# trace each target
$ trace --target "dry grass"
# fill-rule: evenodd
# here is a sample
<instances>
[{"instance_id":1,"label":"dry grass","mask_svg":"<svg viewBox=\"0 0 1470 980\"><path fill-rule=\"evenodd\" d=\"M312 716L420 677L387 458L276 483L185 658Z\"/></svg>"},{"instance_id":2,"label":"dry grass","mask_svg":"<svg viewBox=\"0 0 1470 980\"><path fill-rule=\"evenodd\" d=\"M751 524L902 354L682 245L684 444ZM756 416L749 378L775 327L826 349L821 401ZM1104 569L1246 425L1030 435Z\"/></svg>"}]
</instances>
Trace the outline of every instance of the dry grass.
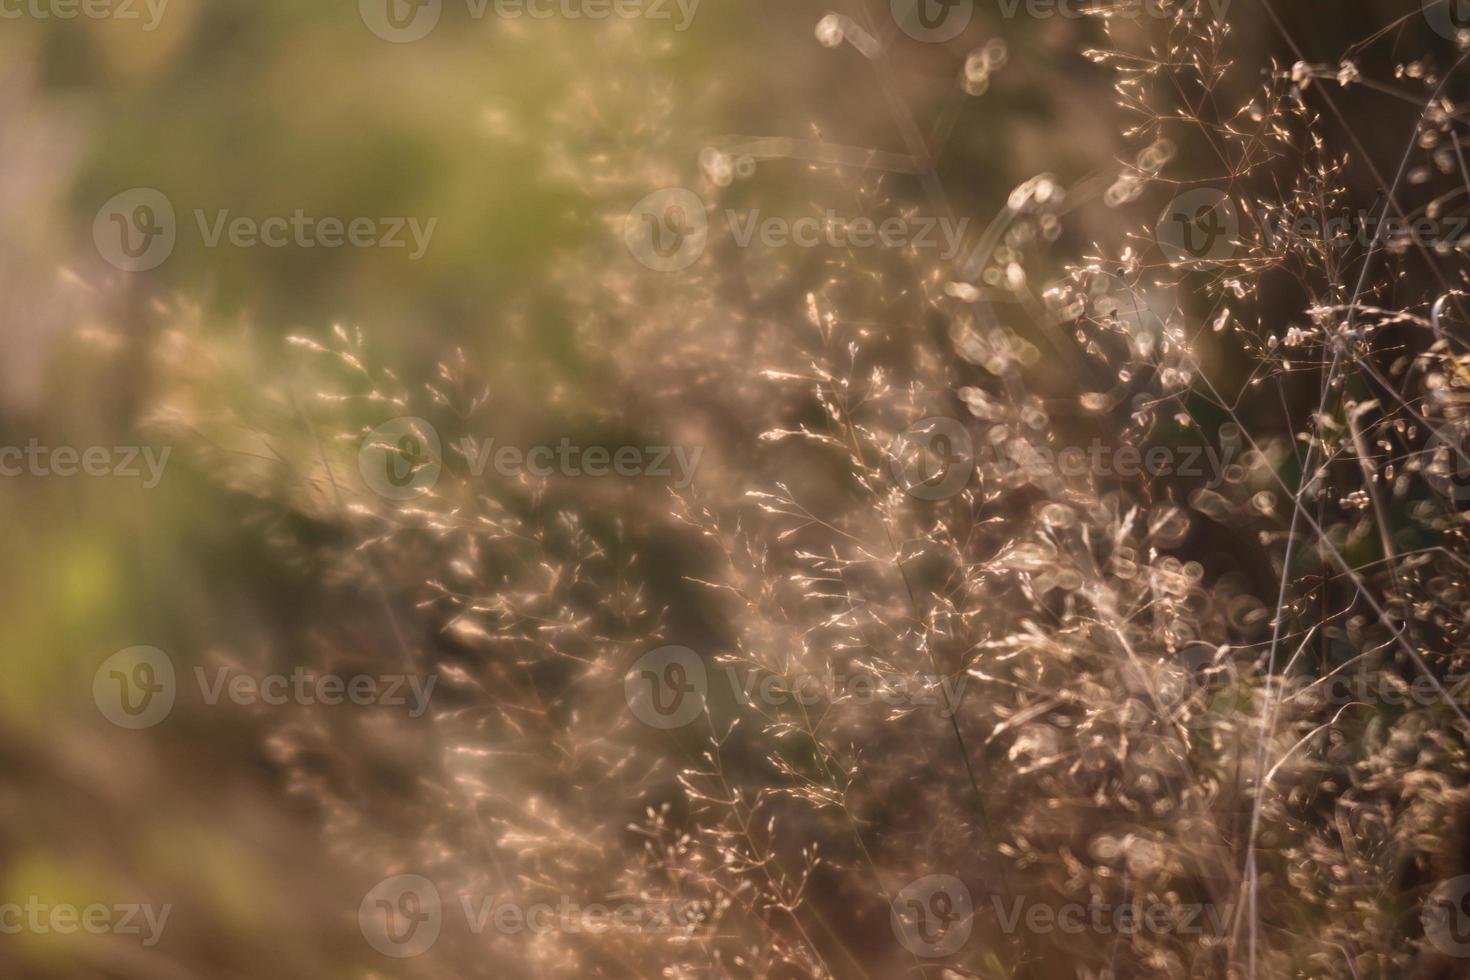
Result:
<instances>
[{"instance_id":1,"label":"dry grass","mask_svg":"<svg viewBox=\"0 0 1470 980\"><path fill-rule=\"evenodd\" d=\"M623 210L650 188L695 181L682 113L659 95L639 100L640 140L606 143L594 167L573 144L547 150L607 222L590 247L567 255L555 276L574 369L538 360L536 308L504 311L499 362L464 354L390 369L355 332L301 340L263 399L217 404L242 353L206 354L208 332L178 319L165 420L194 435L213 472L246 497L281 558L326 583L319 646L439 677L435 708L418 721L304 712L262 719L273 761L366 887L392 873L423 873L446 895L676 906L696 910L666 931L470 935L448 928L431 954L391 965L408 976L929 977L1391 977L1459 974L1424 936L1418 912L1439 880L1463 873L1467 722L1455 680L1467 670L1464 503L1453 496L1466 402L1463 248L1325 230L1324 215L1365 211L1451 225L1466 212L1461 53L1418 21L1400 21L1329 62L1271 63L1229 28L1235 15L1278 50L1299 43L1272 3L1213 22L1203 2L1171 16L1088 19L1124 125L1116 161L1088 154L1101 176L1026 180L956 267L923 250L738 249L715 219L708 253L682 274L650 273L621 252ZM839 42L811 57L844 57L890 82L892 123L919 178L806 159L761 159L753 179L713 150L697 189L718 213L773 192L871 217L953 213L888 51ZM491 435L509 444L701 445L706 455L690 489L651 479L479 478L453 446ZM429 419L446 448L439 482L410 502L377 498L356 480L359 443L392 416ZM695 650L710 681L704 710L687 727L645 726L625 699L625 675L649 651L671 643ZM1202 267L1174 262L1155 239L1154 217L1175 194L1208 186L1230 196L1239 221L1228 255ZM975 906L969 941L942 957L905 947L890 921L912 881L954 875ZM1015 904L1202 909L1199 929L1038 931L1004 925ZM937 501L913 492L913 425L934 416L956 420L976 449L974 479ZM1092 442L1215 462L1216 472L1151 474L1043 463ZM971 100L1023 58L981 72L956 43L926 53ZM572 134L628 106L628 93L584 90L557 107ZM1270 214L1317 217L1317 231L1273 236ZM916 702L945 683L963 693L953 713ZM777 693L741 704L729 671ZM860 697L836 680L871 677L889 697Z\"/></svg>"}]
</instances>

